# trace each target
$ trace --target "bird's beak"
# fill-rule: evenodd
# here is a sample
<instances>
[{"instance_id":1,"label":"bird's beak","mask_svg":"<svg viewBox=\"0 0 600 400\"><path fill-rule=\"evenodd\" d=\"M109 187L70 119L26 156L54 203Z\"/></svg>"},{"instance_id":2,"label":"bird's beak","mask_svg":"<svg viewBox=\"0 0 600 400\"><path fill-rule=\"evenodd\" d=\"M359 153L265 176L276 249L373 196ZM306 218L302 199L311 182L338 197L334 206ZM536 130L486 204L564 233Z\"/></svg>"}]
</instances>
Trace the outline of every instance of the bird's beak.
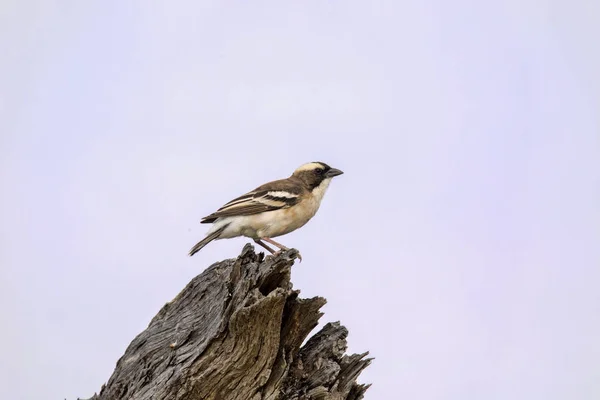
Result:
<instances>
[{"instance_id":1,"label":"bird's beak","mask_svg":"<svg viewBox=\"0 0 600 400\"><path fill-rule=\"evenodd\" d=\"M343 174L343 171L340 170L335 168L332 168L328 170L325 175L329 178L332 178L339 175Z\"/></svg>"}]
</instances>

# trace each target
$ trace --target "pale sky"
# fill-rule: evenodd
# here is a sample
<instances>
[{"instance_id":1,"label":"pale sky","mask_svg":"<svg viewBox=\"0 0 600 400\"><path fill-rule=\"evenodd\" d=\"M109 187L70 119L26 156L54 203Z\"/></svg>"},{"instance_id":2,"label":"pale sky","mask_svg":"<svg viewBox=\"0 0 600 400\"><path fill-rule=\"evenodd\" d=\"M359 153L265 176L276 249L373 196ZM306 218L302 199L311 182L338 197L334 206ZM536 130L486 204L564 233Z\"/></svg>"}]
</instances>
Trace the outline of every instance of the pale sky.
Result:
<instances>
[{"instance_id":1,"label":"pale sky","mask_svg":"<svg viewBox=\"0 0 600 400\"><path fill-rule=\"evenodd\" d=\"M349 352L370 351L375 360L359 379L373 384L365 399L473 400L600 399L600 4L596 1L518 1L490 2L459 0L254 2L228 1L5 1L0 3L0 290L3 354L0 363L0 398L15 400L73 399L92 396L107 381L127 345L189 280L215 261L237 256L247 240L241 238L212 243L191 259L186 253L208 230L199 220L229 200L269 180L286 177L302 163L319 160L346 171L330 185L318 215L302 229L278 239L300 250L305 260L293 268L293 282L305 297L320 295L328 299L322 323L339 320L349 329Z\"/></svg>"}]
</instances>

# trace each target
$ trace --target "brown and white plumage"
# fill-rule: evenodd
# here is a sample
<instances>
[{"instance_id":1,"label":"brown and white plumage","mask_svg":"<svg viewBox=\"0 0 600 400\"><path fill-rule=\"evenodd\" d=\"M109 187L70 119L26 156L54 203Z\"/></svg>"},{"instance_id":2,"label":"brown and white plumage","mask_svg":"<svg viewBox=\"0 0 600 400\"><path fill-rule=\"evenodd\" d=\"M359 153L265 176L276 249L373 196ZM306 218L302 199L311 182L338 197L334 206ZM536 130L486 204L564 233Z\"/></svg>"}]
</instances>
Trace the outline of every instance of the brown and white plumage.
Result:
<instances>
[{"instance_id":1,"label":"brown and white plumage","mask_svg":"<svg viewBox=\"0 0 600 400\"><path fill-rule=\"evenodd\" d=\"M213 240L243 236L251 238L273 254L273 250L262 241L270 243L282 249L288 249L271 238L289 233L305 225L318 211L321 201L333 177L342 174L340 170L333 168L322 162L311 162L298 167L289 178L269 182L225 204L215 212L203 218L200 223L213 223L204 239L195 245L190 251L189 256L193 255Z\"/></svg>"}]
</instances>

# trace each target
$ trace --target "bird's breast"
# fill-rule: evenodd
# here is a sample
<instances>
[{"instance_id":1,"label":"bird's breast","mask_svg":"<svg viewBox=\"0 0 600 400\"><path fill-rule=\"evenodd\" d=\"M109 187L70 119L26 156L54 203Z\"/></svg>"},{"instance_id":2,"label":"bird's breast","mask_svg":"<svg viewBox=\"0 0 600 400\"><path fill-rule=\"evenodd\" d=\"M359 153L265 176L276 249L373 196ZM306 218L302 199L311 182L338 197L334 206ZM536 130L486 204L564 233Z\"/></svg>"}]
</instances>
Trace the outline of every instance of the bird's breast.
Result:
<instances>
[{"instance_id":1,"label":"bird's breast","mask_svg":"<svg viewBox=\"0 0 600 400\"><path fill-rule=\"evenodd\" d=\"M316 213L319 207L318 202L313 199L305 199L296 205L285 209L267 212L256 217L261 221L256 225L261 227L256 231L259 237L275 237L287 234L305 225Z\"/></svg>"}]
</instances>

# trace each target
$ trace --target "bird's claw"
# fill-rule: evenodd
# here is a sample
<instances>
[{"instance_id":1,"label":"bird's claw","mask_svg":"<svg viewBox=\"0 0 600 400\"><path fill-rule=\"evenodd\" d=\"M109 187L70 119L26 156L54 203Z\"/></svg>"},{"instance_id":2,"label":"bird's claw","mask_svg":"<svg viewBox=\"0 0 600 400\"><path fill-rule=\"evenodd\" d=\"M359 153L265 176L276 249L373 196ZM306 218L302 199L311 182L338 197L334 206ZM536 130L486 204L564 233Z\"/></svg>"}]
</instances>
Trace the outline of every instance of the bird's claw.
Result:
<instances>
[{"instance_id":1,"label":"bird's claw","mask_svg":"<svg viewBox=\"0 0 600 400\"><path fill-rule=\"evenodd\" d=\"M295 249L290 249L294 251L293 257L297 258L301 263L302 261L302 257L299 251ZM291 250L288 248L285 249L281 249L272 254L274 255L272 256L276 257L280 256L282 253Z\"/></svg>"}]
</instances>

